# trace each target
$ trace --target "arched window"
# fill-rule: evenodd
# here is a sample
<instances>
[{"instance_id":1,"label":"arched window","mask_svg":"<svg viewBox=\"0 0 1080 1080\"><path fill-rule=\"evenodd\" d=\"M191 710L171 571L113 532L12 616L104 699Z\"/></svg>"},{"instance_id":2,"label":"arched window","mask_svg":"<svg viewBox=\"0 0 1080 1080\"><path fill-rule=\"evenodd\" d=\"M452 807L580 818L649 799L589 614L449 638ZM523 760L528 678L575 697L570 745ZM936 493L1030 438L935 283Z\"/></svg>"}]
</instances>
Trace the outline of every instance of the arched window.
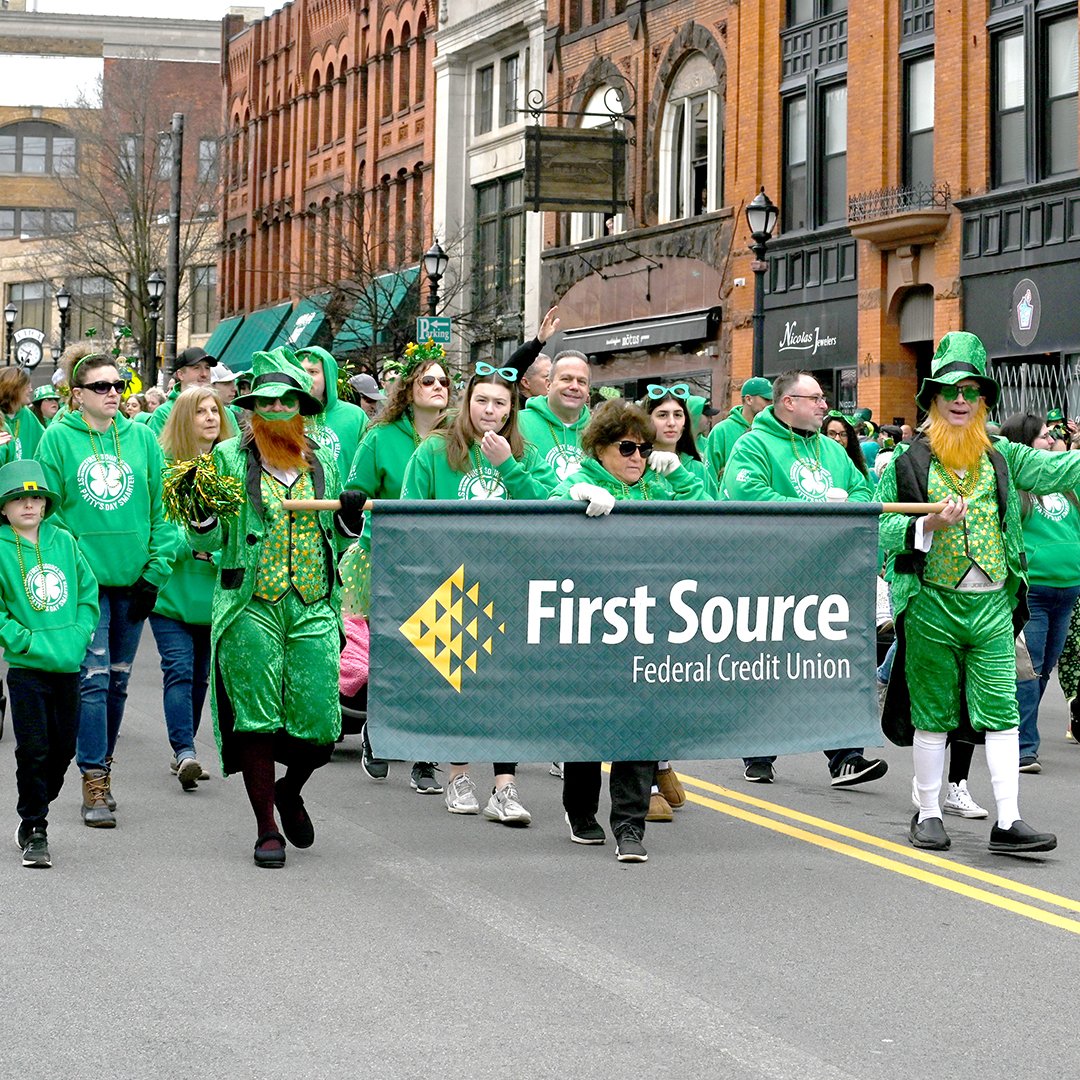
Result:
<instances>
[{"instance_id":1,"label":"arched window","mask_svg":"<svg viewBox=\"0 0 1080 1080\"><path fill-rule=\"evenodd\" d=\"M358 74L359 84L358 88L357 121L357 130L365 130L367 126L368 112L369 82L369 66L366 60L360 64Z\"/></svg>"},{"instance_id":2,"label":"arched window","mask_svg":"<svg viewBox=\"0 0 1080 1080\"><path fill-rule=\"evenodd\" d=\"M620 96L613 86L600 86L586 99L580 127L584 129L622 130L624 125L614 114L622 114L622 104ZM625 227L623 213L613 216L608 212L576 212L571 215L570 230L570 243L579 243L623 231Z\"/></svg>"},{"instance_id":3,"label":"arched window","mask_svg":"<svg viewBox=\"0 0 1080 1080\"><path fill-rule=\"evenodd\" d=\"M692 53L679 67L671 84L662 122L658 167L660 216L661 222L696 216L719 209L723 204L723 129L724 105L715 69L710 61L701 53Z\"/></svg>"},{"instance_id":4,"label":"arched window","mask_svg":"<svg viewBox=\"0 0 1080 1080\"><path fill-rule=\"evenodd\" d=\"M394 36L392 31L387 31L381 63L382 69L382 97L380 114L384 119L392 115L393 109L393 62Z\"/></svg>"},{"instance_id":5,"label":"arched window","mask_svg":"<svg viewBox=\"0 0 1080 1080\"><path fill-rule=\"evenodd\" d=\"M246 109L244 115L241 140L240 170L240 176L241 182L246 182L248 177L250 150L250 140L251 122L250 109Z\"/></svg>"},{"instance_id":6,"label":"arched window","mask_svg":"<svg viewBox=\"0 0 1080 1080\"><path fill-rule=\"evenodd\" d=\"M319 145L319 116L321 77L317 71L313 76L308 101L308 148L309 152L315 151Z\"/></svg>"},{"instance_id":7,"label":"arched window","mask_svg":"<svg viewBox=\"0 0 1080 1080\"><path fill-rule=\"evenodd\" d=\"M409 38L409 25L406 21L402 29L401 48L399 61L398 84L398 111L406 111L410 106L410 84L411 74Z\"/></svg>"},{"instance_id":8,"label":"arched window","mask_svg":"<svg viewBox=\"0 0 1080 1080\"><path fill-rule=\"evenodd\" d=\"M426 71L427 61L426 38L426 16L421 14L418 21L417 28L416 57L416 79L415 100L421 105L424 101L426 90Z\"/></svg>"},{"instance_id":9,"label":"arched window","mask_svg":"<svg viewBox=\"0 0 1080 1080\"><path fill-rule=\"evenodd\" d=\"M337 99L337 138L342 138L346 135L347 111L347 95L349 86L348 77L348 57L342 57L339 73L339 83Z\"/></svg>"},{"instance_id":10,"label":"arched window","mask_svg":"<svg viewBox=\"0 0 1080 1080\"><path fill-rule=\"evenodd\" d=\"M57 125L41 121L22 121L0 128L0 173L15 173L45 175L74 175L76 171L76 140L67 130Z\"/></svg>"},{"instance_id":11,"label":"arched window","mask_svg":"<svg viewBox=\"0 0 1080 1080\"><path fill-rule=\"evenodd\" d=\"M423 226L423 176L421 164L416 164L411 177L412 191L412 217L410 231L410 261L419 261L421 253L424 249L422 232Z\"/></svg>"},{"instance_id":12,"label":"arched window","mask_svg":"<svg viewBox=\"0 0 1080 1080\"><path fill-rule=\"evenodd\" d=\"M406 170L402 169L397 172L394 196L394 250L395 266L399 267L403 265L405 260L407 233L406 228L406 214L408 174Z\"/></svg>"},{"instance_id":13,"label":"arched window","mask_svg":"<svg viewBox=\"0 0 1080 1080\"><path fill-rule=\"evenodd\" d=\"M389 175L385 175L381 178L378 196L378 265L385 267L389 262L390 210L390 185L391 179Z\"/></svg>"},{"instance_id":14,"label":"arched window","mask_svg":"<svg viewBox=\"0 0 1080 1080\"><path fill-rule=\"evenodd\" d=\"M334 104L334 98L337 91L334 79L334 67L331 63L327 69L325 86L323 91L324 97L322 105L322 122L323 126L322 139L323 146L333 144L334 138L333 126L335 113Z\"/></svg>"}]
</instances>

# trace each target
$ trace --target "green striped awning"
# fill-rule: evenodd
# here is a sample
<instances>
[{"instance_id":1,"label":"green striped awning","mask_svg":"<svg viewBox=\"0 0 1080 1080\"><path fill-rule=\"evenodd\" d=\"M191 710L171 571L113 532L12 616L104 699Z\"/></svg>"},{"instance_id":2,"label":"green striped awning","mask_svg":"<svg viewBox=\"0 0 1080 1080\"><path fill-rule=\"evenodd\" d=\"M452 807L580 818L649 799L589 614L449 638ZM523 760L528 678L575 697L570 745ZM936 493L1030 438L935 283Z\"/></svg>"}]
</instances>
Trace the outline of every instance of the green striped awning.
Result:
<instances>
[{"instance_id":1,"label":"green striped awning","mask_svg":"<svg viewBox=\"0 0 1080 1080\"><path fill-rule=\"evenodd\" d=\"M237 332L244 319L244 315L238 315L220 321L203 348L209 355L220 359Z\"/></svg>"},{"instance_id":2,"label":"green striped awning","mask_svg":"<svg viewBox=\"0 0 1080 1080\"><path fill-rule=\"evenodd\" d=\"M286 345L295 350L329 341L329 326L325 313L330 297L327 292L301 300L289 319L284 323L271 347Z\"/></svg>"},{"instance_id":3,"label":"green striped awning","mask_svg":"<svg viewBox=\"0 0 1080 1080\"><path fill-rule=\"evenodd\" d=\"M384 336L384 329L401 305L418 278L420 270L418 266L380 276L368 286L364 294L357 302L350 316L346 319L334 340L332 350L335 356L347 354L380 342Z\"/></svg>"},{"instance_id":4,"label":"green striped awning","mask_svg":"<svg viewBox=\"0 0 1080 1080\"><path fill-rule=\"evenodd\" d=\"M242 325L229 343L223 354L218 354L218 359L234 372L240 373L252 369L252 353L274 347L278 335L293 309L290 301L275 306L254 311L245 317Z\"/></svg>"}]
</instances>

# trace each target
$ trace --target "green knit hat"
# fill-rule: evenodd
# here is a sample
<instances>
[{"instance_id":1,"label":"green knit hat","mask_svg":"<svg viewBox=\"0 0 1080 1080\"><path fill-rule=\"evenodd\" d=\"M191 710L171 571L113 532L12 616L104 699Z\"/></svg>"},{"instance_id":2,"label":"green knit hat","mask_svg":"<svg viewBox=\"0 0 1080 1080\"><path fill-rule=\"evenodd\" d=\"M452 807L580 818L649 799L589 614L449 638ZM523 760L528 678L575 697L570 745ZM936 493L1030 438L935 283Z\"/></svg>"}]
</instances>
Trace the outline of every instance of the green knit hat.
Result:
<instances>
[{"instance_id":1,"label":"green knit hat","mask_svg":"<svg viewBox=\"0 0 1080 1080\"><path fill-rule=\"evenodd\" d=\"M232 404L243 409L254 409L257 402L277 399L291 393L297 397L300 415L313 416L322 411L323 405L311 393L312 379L299 362L294 352L286 346L280 346L268 352L255 352L252 357L252 367L250 373L252 379L251 390L246 394L235 398Z\"/></svg>"},{"instance_id":2,"label":"green knit hat","mask_svg":"<svg viewBox=\"0 0 1080 1080\"><path fill-rule=\"evenodd\" d=\"M40 465L34 459L23 459L8 463L0 469L0 507L13 499L29 496L40 496L46 499L45 517L51 514L59 503L59 496L46 488L44 475Z\"/></svg>"},{"instance_id":3,"label":"green knit hat","mask_svg":"<svg viewBox=\"0 0 1080 1080\"><path fill-rule=\"evenodd\" d=\"M36 388L33 394L33 401L38 402L44 400L59 400L60 396L55 387L49 383Z\"/></svg>"},{"instance_id":4,"label":"green knit hat","mask_svg":"<svg viewBox=\"0 0 1080 1080\"><path fill-rule=\"evenodd\" d=\"M929 411L932 402L943 386L954 385L966 379L972 379L976 381L989 409L995 408L1000 392L999 384L987 375L987 358L985 349L980 339L972 333L956 331L946 334L941 340L932 361L931 375L923 381L915 400L924 411Z\"/></svg>"}]
</instances>

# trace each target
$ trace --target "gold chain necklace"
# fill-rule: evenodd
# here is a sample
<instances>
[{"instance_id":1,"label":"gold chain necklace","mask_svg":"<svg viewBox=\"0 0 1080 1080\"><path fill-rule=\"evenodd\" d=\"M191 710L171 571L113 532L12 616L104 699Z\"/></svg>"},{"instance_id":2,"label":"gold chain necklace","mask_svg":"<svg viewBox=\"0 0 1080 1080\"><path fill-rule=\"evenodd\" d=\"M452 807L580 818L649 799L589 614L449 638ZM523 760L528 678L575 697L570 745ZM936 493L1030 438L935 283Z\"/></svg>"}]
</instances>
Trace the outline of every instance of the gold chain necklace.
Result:
<instances>
[{"instance_id":1,"label":"gold chain necklace","mask_svg":"<svg viewBox=\"0 0 1080 1080\"><path fill-rule=\"evenodd\" d=\"M648 485L645 482L644 475L635 484L629 486L624 482L619 480L623 492L624 498L630 499L630 493L635 487L639 490L642 496L642 501L651 501Z\"/></svg>"},{"instance_id":2,"label":"gold chain necklace","mask_svg":"<svg viewBox=\"0 0 1080 1080\"><path fill-rule=\"evenodd\" d=\"M982 456L980 455L973 469L962 479L955 473L946 467L936 458L932 458L932 463L939 478L952 492L966 499L971 497L977 486L981 475L982 463Z\"/></svg>"},{"instance_id":3,"label":"gold chain necklace","mask_svg":"<svg viewBox=\"0 0 1080 1080\"><path fill-rule=\"evenodd\" d=\"M33 594L27 584L27 574L23 558L22 545L18 532L15 533L17 556L24 591L34 611L41 612L46 610L47 605L39 601ZM43 580L44 572L39 543L35 542L34 547L39 575L39 580Z\"/></svg>"},{"instance_id":4,"label":"gold chain necklace","mask_svg":"<svg viewBox=\"0 0 1080 1080\"><path fill-rule=\"evenodd\" d=\"M95 432L88 423L85 417L80 414L81 418L86 426L90 439L91 448L96 460L100 463L102 460L103 449L99 451L98 445L95 440L101 438L100 434ZM114 419L110 423L110 429L113 435L116 461L120 462L121 458L120 443L116 423Z\"/></svg>"},{"instance_id":5,"label":"gold chain necklace","mask_svg":"<svg viewBox=\"0 0 1080 1080\"><path fill-rule=\"evenodd\" d=\"M813 457L803 458L800 454L796 442L793 430L789 427L789 437L794 458L800 464L804 466L814 474L823 470L820 458L819 434L815 434L812 438Z\"/></svg>"}]
</instances>

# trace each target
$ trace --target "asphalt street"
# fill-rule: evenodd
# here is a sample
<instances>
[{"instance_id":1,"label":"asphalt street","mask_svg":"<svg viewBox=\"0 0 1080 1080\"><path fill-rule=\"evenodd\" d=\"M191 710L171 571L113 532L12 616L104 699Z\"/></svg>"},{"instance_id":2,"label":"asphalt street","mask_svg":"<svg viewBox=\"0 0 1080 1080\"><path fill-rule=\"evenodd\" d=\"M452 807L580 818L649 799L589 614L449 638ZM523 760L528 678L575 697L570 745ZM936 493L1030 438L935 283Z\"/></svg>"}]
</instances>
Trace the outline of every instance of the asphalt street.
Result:
<instances>
[{"instance_id":1,"label":"asphalt street","mask_svg":"<svg viewBox=\"0 0 1080 1080\"><path fill-rule=\"evenodd\" d=\"M603 1080L683 1074L723 1080L811 1080L1075 1076L1080 1066L1073 997L1080 958L1080 848L1076 797L1080 750L1063 739L1066 711L1055 681L1043 709L1043 774L1022 777L1021 809L1028 822L1059 832L1060 846L1049 857L1002 859L986 852L989 823L946 818L954 848L940 857L908 846L910 752L888 747L889 776L865 789L832 790L821 754L781 759L773 786L746 785L736 761L677 763L691 798L672 824L648 826L648 864L618 865L613 848L573 846L561 816L559 783L541 763L521 767L519 788L535 822L524 830L446 813L441 797L412 793L406 765L394 765L388 782L375 785L360 770L358 739L349 739L304 793L318 833L313 849L290 852L283 872L258 870L251 861L254 827L240 778L221 779L208 720L199 738L200 757L215 777L187 795L170 773L154 641L145 633L114 771L119 828L93 831L81 825L75 769L50 816L51 872L23 870L15 843L13 738L0 740L0 802L10 829L0 860L1 1077L280 1078L336 1077ZM974 796L993 806L981 749L970 780ZM473 766L481 786L491 767Z\"/></svg>"}]
</instances>

